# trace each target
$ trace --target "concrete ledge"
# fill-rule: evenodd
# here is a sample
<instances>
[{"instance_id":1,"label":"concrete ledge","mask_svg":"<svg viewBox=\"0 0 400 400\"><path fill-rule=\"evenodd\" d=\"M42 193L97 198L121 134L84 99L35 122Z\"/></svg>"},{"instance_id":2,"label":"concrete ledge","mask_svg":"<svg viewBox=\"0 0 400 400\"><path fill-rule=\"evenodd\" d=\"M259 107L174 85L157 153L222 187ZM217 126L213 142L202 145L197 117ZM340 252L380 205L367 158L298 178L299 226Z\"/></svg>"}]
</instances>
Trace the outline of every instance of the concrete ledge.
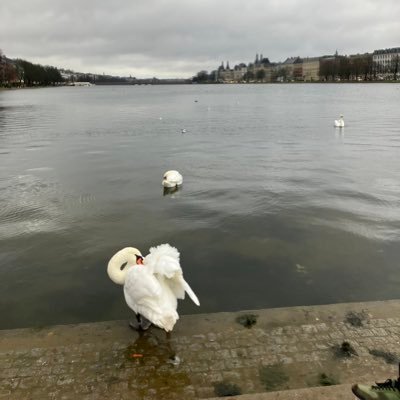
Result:
<instances>
[{"instance_id":1,"label":"concrete ledge","mask_svg":"<svg viewBox=\"0 0 400 400\"><path fill-rule=\"evenodd\" d=\"M244 395L229 397L229 399L238 400L359 400L351 393L351 385L346 384L344 385L339 385L324 387L318 387L301 389L280 391L267 393L261 393ZM214 397L207 400L220 400L222 397Z\"/></svg>"},{"instance_id":2,"label":"concrete ledge","mask_svg":"<svg viewBox=\"0 0 400 400\"><path fill-rule=\"evenodd\" d=\"M354 399L348 387L350 383L380 381L397 376L397 360L400 356L400 300L378 302L354 303L320 306L256 310L247 312L206 314L182 316L170 339L161 330L153 328L141 335L128 328L127 321L117 321L48 327L41 329L0 330L0 398L15 399L181 399L216 398L216 384L223 383L241 389L240 400L261 399L300 399L317 398ZM237 322L237 317L252 314L246 321L257 322L248 329ZM332 387L317 388L324 380L340 384ZM350 344L352 352L340 350L344 340ZM172 355L178 355L179 365L174 365Z\"/></svg>"}]
</instances>

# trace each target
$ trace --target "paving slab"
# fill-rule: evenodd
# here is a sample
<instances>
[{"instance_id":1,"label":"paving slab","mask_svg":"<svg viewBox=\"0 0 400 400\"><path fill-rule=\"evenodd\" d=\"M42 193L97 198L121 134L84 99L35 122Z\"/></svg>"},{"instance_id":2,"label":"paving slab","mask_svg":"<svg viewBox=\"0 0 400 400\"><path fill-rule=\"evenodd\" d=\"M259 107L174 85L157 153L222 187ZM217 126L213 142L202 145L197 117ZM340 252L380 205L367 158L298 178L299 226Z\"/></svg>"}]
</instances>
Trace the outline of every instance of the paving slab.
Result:
<instances>
[{"instance_id":1,"label":"paving slab","mask_svg":"<svg viewBox=\"0 0 400 400\"><path fill-rule=\"evenodd\" d=\"M364 382L383 381L390 377L396 377L400 355L400 300L378 302L356 303L303 307L279 308L226 313L204 314L182 316L170 338L159 329L153 327L140 335L128 327L127 321L115 321L0 331L0 398L24 400L49 399L190 399L210 398L236 394L273 396L265 399L284 398L297 390L325 385L338 385ZM347 390L345 385L339 390ZM349 391L350 399L354 398Z\"/></svg>"}]
</instances>

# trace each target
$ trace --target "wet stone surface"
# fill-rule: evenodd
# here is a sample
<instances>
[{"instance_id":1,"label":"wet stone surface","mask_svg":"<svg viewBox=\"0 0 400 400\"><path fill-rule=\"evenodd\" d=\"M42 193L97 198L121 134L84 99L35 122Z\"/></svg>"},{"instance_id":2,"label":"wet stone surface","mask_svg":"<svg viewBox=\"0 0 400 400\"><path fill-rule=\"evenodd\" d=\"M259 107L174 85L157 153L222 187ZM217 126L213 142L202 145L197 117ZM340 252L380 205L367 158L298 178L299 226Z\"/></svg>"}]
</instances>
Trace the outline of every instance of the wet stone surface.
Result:
<instances>
[{"instance_id":1,"label":"wet stone surface","mask_svg":"<svg viewBox=\"0 0 400 400\"><path fill-rule=\"evenodd\" d=\"M170 337L155 327L139 335L130 329L126 321L48 327L42 329L0 330L0 399L171 399L192 399L222 396L224 391L233 391L245 394L322 385L321 376L327 377L335 383L374 382L396 376L398 368L381 355L390 354L393 358L400 357L400 301L381 302L288 308L255 311L257 322L249 327L238 324L239 313L229 313L183 316ZM347 315L363 315L363 324L352 324ZM338 358L338 349L344 349L346 355Z\"/></svg>"}]
</instances>

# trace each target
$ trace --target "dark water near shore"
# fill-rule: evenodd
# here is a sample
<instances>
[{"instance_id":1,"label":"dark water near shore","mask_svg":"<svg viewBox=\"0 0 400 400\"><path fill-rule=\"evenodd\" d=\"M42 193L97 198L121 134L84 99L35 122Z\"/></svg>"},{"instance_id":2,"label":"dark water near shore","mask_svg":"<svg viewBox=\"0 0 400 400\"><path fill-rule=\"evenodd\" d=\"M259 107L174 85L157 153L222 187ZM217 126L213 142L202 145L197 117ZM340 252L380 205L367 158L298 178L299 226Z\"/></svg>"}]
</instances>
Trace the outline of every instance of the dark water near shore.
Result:
<instances>
[{"instance_id":1,"label":"dark water near shore","mask_svg":"<svg viewBox=\"0 0 400 400\"><path fill-rule=\"evenodd\" d=\"M146 253L150 246L167 242L180 249L184 274L201 300L200 309L186 300L178 306L181 313L210 312L271 307L400 298L400 84L300 85L169 86L62 88L0 92L0 328L127 318L130 312L124 303L122 289L111 282L106 273L107 261L119 248L132 245ZM171 195L164 195L161 185L163 171L177 168L184 176L184 188ZM347 126L343 130L335 129L332 121L343 112Z\"/></svg>"}]
</instances>

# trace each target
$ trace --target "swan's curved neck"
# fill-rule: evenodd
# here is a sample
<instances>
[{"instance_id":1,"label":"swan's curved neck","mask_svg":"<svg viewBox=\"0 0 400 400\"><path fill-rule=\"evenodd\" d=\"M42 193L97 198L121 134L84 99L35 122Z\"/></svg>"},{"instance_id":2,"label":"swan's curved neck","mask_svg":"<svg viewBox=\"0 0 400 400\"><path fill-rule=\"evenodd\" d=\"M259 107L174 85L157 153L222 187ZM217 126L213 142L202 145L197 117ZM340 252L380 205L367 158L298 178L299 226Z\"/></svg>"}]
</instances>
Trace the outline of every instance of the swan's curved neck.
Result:
<instances>
[{"instance_id":1,"label":"swan's curved neck","mask_svg":"<svg viewBox=\"0 0 400 400\"><path fill-rule=\"evenodd\" d=\"M127 271L129 267L136 264L136 256L142 256L139 250L135 248L131 247L127 247L117 252L110 260L107 267L107 272L110 278L114 283L122 285L125 283L125 279Z\"/></svg>"}]
</instances>

